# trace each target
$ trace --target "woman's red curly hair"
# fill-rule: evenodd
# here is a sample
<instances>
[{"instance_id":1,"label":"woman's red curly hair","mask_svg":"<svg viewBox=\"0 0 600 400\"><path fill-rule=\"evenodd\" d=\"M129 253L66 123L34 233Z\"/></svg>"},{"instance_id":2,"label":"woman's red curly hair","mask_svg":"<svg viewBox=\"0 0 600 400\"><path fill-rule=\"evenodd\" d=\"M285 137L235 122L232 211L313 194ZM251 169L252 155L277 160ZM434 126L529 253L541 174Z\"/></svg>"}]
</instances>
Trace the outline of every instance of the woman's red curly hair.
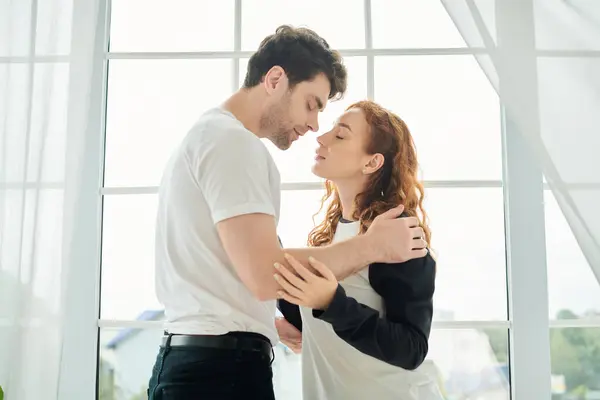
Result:
<instances>
[{"instance_id":1,"label":"woman's red curly hair","mask_svg":"<svg viewBox=\"0 0 600 400\"><path fill-rule=\"evenodd\" d=\"M428 224L428 217L423 207L424 189L422 182L418 178L418 165L415 144L407 126L401 118L374 102L366 100L351 104L346 110L357 108L363 112L370 129L370 138L365 149L368 154L381 153L384 157L384 165L369 177L365 190L356 197L353 219L360 222L360 234L365 232L375 217L401 204L405 206L404 213L418 218L424 231L426 243L430 244L431 234ZM325 181L326 193L322 199L321 210L330 199L324 220L311 231L308 240L308 245L315 247L326 245L332 242L338 224L342 216L342 207L337 189L331 181Z\"/></svg>"}]
</instances>

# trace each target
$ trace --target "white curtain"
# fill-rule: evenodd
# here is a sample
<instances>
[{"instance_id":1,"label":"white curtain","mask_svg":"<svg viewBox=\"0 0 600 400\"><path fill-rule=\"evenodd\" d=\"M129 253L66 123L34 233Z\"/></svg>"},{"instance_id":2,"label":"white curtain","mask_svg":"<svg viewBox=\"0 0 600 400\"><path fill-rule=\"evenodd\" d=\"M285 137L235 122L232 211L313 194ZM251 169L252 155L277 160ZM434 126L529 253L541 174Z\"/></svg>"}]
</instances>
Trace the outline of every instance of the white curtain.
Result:
<instances>
[{"instance_id":1,"label":"white curtain","mask_svg":"<svg viewBox=\"0 0 600 400\"><path fill-rule=\"evenodd\" d=\"M61 369L65 360L65 342L67 311L72 300L69 296L72 272L95 265L78 265L73 255L78 211L81 200L83 153L90 128L88 122L98 10L97 0L0 0L0 384L3 388L6 400L55 399L60 397Z\"/></svg>"},{"instance_id":2,"label":"white curtain","mask_svg":"<svg viewBox=\"0 0 600 400\"><path fill-rule=\"evenodd\" d=\"M478 56L479 63L498 93L509 117L530 145L533 156L539 165L584 254L600 283L600 0L441 0L468 46L486 48L486 54Z\"/></svg>"}]
</instances>

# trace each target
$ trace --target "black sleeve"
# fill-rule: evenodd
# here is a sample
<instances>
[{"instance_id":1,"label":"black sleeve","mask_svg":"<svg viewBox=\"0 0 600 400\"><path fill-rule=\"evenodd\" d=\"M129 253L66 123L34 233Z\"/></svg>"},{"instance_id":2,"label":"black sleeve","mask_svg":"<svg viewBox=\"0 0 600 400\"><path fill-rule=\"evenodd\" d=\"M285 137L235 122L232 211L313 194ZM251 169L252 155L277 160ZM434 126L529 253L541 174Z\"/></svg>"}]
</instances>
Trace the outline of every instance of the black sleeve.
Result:
<instances>
[{"instance_id":1,"label":"black sleeve","mask_svg":"<svg viewBox=\"0 0 600 400\"><path fill-rule=\"evenodd\" d=\"M277 307L283 315L288 322L289 322L300 331L302 331L302 320L300 312L299 306L289 303L282 299L278 299L277 303Z\"/></svg>"},{"instance_id":2,"label":"black sleeve","mask_svg":"<svg viewBox=\"0 0 600 400\"><path fill-rule=\"evenodd\" d=\"M295 327L302 332L302 321L299 306L290 303L282 299L277 299L277 307L287 321L291 323ZM283 247L282 243L280 238L278 237L279 242L281 247Z\"/></svg>"},{"instance_id":3,"label":"black sleeve","mask_svg":"<svg viewBox=\"0 0 600 400\"><path fill-rule=\"evenodd\" d=\"M393 365L412 371L422 364L428 352L428 343L433 312L433 295L435 288L435 260L428 253L425 257L398 264L372 264L369 269L369 280L372 287L383 299L385 310L385 316L381 316L378 311L359 303L353 298L346 296L345 290L339 284L333 300L326 311L313 310L313 316L330 323L338 336L361 352Z\"/></svg>"}]
</instances>

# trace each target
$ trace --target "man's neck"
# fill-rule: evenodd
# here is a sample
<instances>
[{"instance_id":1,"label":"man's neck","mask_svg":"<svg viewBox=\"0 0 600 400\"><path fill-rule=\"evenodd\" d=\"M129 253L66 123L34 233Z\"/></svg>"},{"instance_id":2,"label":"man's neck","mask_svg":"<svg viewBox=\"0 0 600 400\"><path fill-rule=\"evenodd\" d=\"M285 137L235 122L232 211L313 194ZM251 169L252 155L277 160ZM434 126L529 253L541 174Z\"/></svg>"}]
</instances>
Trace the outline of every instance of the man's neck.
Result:
<instances>
[{"instance_id":1,"label":"man's neck","mask_svg":"<svg viewBox=\"0 0 600 400\"><path fill-rule=\"evenodd\" d=\"M259 93L251 89L244 89L242 88L227 99L223 104L223 108L231 113L243 124L245 128L252 132L261 139L264 135L260 131L260 119L263 112L261 107L264 102L259 98Z\"/></svg>"}]
</instances>

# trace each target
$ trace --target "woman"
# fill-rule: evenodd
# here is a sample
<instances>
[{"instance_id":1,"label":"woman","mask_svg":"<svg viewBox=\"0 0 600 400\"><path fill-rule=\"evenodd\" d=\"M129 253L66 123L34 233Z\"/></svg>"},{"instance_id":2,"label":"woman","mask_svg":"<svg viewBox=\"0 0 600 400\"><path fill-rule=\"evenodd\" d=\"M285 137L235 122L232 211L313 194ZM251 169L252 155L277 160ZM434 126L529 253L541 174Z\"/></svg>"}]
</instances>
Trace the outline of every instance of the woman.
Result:
<instances>
[{"instance_id":1,"label":"woman","mask_svg":"<svg viewBox=\"0 0 600 400\"><path fill-rule=\"evenodd\" d=\"M280 307L286 319L302 330L303 397L308 400L394 400L401 399L430 400L442 398L432 378L417 370L427 355L432 316L436 261L428 253L425 257L400 264L373 264L338 283L327 266L315 260L309 261L317 273L313 273L292 258L287 257L296 274L278 265L275 277L282 286ZM330 201L324 221L313 229L308 238L309 246L321 246L359 234L365 234L375 217L400 204L405 206L405 215L420 217L424 240L430 243L430 233L422 203L424 190L417 177L418 166L414 144L408 128L399 117L371 101L361 101L349 107L332 130L320 136L313 172L326 180L327 192L322 203ZM289 303L300 306L301 322Z\"/></svg>"}]
</instances>

